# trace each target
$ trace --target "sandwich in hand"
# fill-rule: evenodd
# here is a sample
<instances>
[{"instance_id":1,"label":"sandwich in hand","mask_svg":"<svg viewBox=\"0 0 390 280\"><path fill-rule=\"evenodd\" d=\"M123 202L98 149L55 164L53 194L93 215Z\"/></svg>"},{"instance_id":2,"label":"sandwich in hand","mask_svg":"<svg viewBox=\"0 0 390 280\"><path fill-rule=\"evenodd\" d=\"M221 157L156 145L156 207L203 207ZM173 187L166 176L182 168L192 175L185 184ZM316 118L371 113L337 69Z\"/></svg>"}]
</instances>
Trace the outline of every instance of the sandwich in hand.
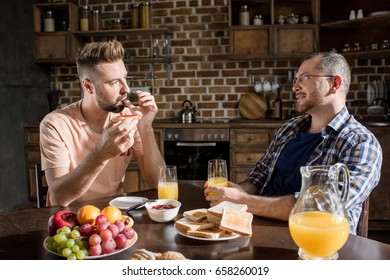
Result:
<instances>
[{"instance_id":1,"label":"sandwich in hand","mask_svg":"<svg viewBox=\"0 0 390 280\"><path fill-rule=\"evenodd\" d=\"M114 117L111 121L114 123L118 123L126 119L127 118L129 118L135 120L140 120L141 118L141 116L137 114L121 114L121 115Z\"/></svg>"}]
</instances>

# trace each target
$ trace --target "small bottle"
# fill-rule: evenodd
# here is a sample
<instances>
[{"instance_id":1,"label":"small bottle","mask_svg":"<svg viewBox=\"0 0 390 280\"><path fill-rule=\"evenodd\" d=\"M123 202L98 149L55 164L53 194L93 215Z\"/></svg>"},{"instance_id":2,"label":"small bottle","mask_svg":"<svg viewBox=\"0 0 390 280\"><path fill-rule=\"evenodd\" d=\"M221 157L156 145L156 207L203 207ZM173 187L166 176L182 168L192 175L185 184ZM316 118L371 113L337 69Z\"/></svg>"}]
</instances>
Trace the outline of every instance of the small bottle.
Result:
<instances>
[{"instance_id":1,"label":"small bottle","mask_svg":"<svg viewBox=\"0 0 390 280\"><path fill-rule=\"evenodd\" d=\"M88 6L82 6L80 12L80 31L88 31L89 29L89 10Z\"/></svg>"},{"instance_id":2,"label":"small bottle","mask_svg":"<svg viewBox=\"0 0 390 280\"><path fill-rule=\"evenodd\" d=\"M274 102L275 112L275 119L282 119L282 100L280 96L280 88L278 88L277 91L277 96Z\"/></svg>"},{"instance_id":3,"label":"small bottle","mask_svg":"<svg viewBox=\"0 0 390 280\"><path fill-rule=\"evenodd\" d=\"M55 23L52 12L51 10L48 10L45 15L44 22L44 32L54 32L55 30Z\"/></svg>"},{"instance_id":4,"label":"small bottle","mask_svg":"<svg viewBox=\"0 0 390 280\"><path fill-rule=\"evenodd\" d=\"M92 15L91 26L91 30L100 30L101 28L101 18L99 10L95 10L97 9L93 10Z\"/></svg>"},{"instance_id":5,"label":"small bottle","mask_svg":"<svg viewBox=\"0 0 390 280\"><path fill-rule=\"evenodd\" d=\"M263 25L263 20L261 15L256 15L254 19L253 24L257 26L259 25Z\"/></svg>"},{"instance_id":6,"label":"small bottle","mask_svg":"<svg viewBox=\"0 0 390 280\"><path fill-rule=\"evenodd\" d=\"M137 3L131 5L131 27L132 29L136 29L139 28L139 4Z\"/></svg>"},{"instance_id":7,"label":"small bottle","mask_svg":"<svg viewBox=\"0 0 390 280\"><path fill-rule=\"evenodd\" d=\"M112 29L118 29L116 30L122 29L122 23L121 19L114 19L112 25Z\"/></svg>"},{"instance_id":8,"label":"small bottle","mask_svg":"<svg viewBox=\"0 0 390 280\"><path fill-rule=\"evenodd\" d=\"M390 47L390 45L389 40L384 40L381 44L381 49L389 49Z\"/></svg>"},{"instance_id":9,"label":"small bottle","mask_svg":"<svg viewBox=\"0 0 390 280\"><path fill-rule=\"evenodd\" d=\"M250 25L250 17L248 7L247 5L242 5L240 9L239 19L240 25Z\"/></svg>"},{"instance_id":10,"label":"small bottle","mask_svg":"<svg viewBox=\"0 0 390 280\"><path fill-rule=\"evenodd\" d=\"M146 3L142 3L141 8L140 24L140 28L151 28L151 7L150 2L144 2Z\"/></svg>"},{"instance_id":11,"label":"small bottle","mask_svg":"<svg viewBox=\"0 0 390 280\"><path fill-rule=\"evenodd\" d=\"M343 54L344 53L352 51L351 50L351 49L348 43L346 43L342 49Z\"/></svg>"}]
</instances>

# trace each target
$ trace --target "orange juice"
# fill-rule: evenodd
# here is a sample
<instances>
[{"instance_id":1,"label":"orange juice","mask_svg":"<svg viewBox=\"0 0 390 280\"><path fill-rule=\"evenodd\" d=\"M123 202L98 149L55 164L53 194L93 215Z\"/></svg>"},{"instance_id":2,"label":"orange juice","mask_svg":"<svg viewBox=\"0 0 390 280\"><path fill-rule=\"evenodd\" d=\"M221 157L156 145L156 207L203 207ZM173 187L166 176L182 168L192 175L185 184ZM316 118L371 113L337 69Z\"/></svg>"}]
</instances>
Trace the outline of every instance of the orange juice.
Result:
<instances>
[{"instance_id":1,"label":"orange juice","mask_svg":"<svg viewBox=\"0 0 390 280\"><path fill-rule=\"evenodd\" d=\"M215 186L228 187L228 182L227 178L223 177L213 177L208 179L208 187ZM215 194L214 192L210 192L209 194Z\"/></svg>"},{"instance_id":2,"label":"orange juice","mask_svg":"<svg viewBox=\"0 0 390 280\"><path fill-rule=\"evenodd\" d=\"M176 182L159 182L158 187L158 198L161 199L171 199L178 200L178 183Z\"/></svg>"},{"instance_id":3,"label":"orange juice","mask_svg":"<svg viewBox=\"0 0 390 280\"><path fill-rule=\"evenodd\" d=\"M289 219L289 227L290 233L294 241L307 255L321 257L326 257L335 253L344 245L348 238L349 234L349 224L346 218L334 214L317 211L310 211L294 214Z\"/></svg>"}]
</instances>

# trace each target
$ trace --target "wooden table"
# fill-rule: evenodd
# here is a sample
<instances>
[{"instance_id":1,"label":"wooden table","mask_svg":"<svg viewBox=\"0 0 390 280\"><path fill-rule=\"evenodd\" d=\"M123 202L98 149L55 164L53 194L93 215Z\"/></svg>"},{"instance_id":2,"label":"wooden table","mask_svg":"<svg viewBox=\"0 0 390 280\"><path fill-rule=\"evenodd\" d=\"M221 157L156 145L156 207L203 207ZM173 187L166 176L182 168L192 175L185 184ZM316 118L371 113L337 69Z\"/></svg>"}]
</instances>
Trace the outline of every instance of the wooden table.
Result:
<instances>
[{"instance_id":1,"label":"wooden table","mask_svg":"<svg viewBox=\"0 0 390 280\"><path fill-rule=\"evenodd\" d=\"M291 238L286 222L255 217L252 225L253 233L252 238L242 237L232 240L215 242L194 240L177 234L174 228L174 222L162 223L153 222L148 216L145 207L132 212L135 223L134 228L138 234L138 240L132 247L118 254L109 257L106 259L129 259L136 249L144 248L151 251L160 252L171 250L180 252L190 259L238 259L297 260L297 247ZM47 235L47 222L50 216L61 208L59 207L51 207L49 208L31 209L15 212L4 213L0 214L0 259L16 260L21 259L25 260L40 259L61 259L46 251L42 244ZM339 251L340 259L390 259L390 245L365 238L350 235L346 245ZM177 219L181 218L184 211L209 206L203 195L203 189L187 184L179 184L179 199L182 203L180 214ZM106 206L113 197L81 204L76 203L68 208L76 212L83 204L93 204L101 209ZM140 196L150 198L157 198L157 190L148 190L130 194L134 196Z\"/></svg>"}]
</instances>

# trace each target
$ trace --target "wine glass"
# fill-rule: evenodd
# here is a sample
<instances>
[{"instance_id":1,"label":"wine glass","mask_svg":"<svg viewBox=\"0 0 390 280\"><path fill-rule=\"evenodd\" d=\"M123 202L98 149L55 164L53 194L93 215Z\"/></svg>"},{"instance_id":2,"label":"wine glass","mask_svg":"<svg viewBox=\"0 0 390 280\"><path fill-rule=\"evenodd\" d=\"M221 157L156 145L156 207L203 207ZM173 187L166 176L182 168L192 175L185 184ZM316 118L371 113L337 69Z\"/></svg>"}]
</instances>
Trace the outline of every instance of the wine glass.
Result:
<instances>
[{"instance_id":1,"label":"wine glass","mask_svg":"<svg viewBox=\"0 0 390 280\"><path fill-rule=\"evenodd\" d=\"M178 186L177 171L177 167L174 165L168 165L164 166L161 166L159 170L158 191L158 198L161 199L169 199L178 200Z\"/></svg>"}]
</instances>

